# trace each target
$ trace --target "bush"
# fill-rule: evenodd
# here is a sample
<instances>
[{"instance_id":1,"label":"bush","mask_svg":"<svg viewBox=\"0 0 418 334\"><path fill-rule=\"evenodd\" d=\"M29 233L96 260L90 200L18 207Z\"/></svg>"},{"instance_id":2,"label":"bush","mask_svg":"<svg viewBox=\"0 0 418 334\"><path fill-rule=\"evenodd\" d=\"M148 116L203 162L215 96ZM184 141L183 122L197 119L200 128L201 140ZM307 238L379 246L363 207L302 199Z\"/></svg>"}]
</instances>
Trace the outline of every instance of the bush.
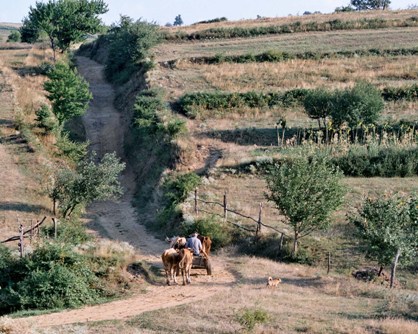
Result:
<instances>
[{"instance_id":1,"label":"bush","mask_svg":"<svg viewBox=\"0 0 418 334\"><path fill-rule=\"evenodd\" d=\"M114 25L108 32L108 38L110 45L105 67L105 75L110 82L117 84L122 84L128 81L134 72L138 71L147 61L149 54L149 49L158 43L159 39L158 27L154 24L148 23L140 19L134 22L130 17L122 16L118 25Z\"/></svg>"},{"instance_id":2,"label":"bush","mask_svg":"<svg viewBox=\"0 0 418 334\"><path fill-rule=\"evenodd\" d=\"M7 41L8 42L20 42L21 36L20 32L18 31L12 31L9 35Z\"/></svg>"},{"instance_id":3,"label":"bush","mask_svg":"<svg viewBox=\"0 0 418 334\"><path fill-rule=\"evenodd\" d=\"M37 116L35 120L39 128L44 129L46 133L49 133L56 129L58 124L54 118L53 114L50 109L49 106L44 104L35 112L36 116Z\"/></svg>"},{"instance_id":4,"label":"bush","mask_svg":"<svg viewBox=\"0 0 418 334\"><path fill-rule=\"evenodd\" d=\"M83 143L77 142L75 142L69 139L69 137L68 133L62 133L58 138L56 145L59 149L62 154L67 157L74 162L78 162L85 158L86 157L88 144L87 142Z\"/></svg>"},{"instance_id":5,"label":"bush","mask_svg":"<svg viewBox=\"0 0 418 334\"><path fill-rule=\"evenodd\" d=\"M265 323L268 321L269 317L267 312L263 310L259 309L249 309L247 308L242 310L238 316L238 321L246 330L251 331L254 329L255 325L261 323L259 324Z\"/></svg>"}]
</instances>

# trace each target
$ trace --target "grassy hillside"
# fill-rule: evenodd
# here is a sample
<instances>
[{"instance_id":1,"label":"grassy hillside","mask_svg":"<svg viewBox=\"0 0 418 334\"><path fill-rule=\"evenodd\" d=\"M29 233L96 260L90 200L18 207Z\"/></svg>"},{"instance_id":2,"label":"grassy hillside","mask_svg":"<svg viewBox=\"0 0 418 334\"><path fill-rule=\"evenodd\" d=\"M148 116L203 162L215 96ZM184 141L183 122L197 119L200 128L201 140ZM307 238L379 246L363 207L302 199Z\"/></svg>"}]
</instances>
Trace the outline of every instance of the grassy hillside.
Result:
<instances>
[{"instance_id":1,"label":"grassy hillside","mask_svg":"<svg viewBox=\"0 0 418 334\"><path fill-rule=\"evenodd\" d=\"M196 36L209 30L221 32L231 28L254 29L269 26L277 26L314 23L319 24L336 20L347 22L377 19L392 23L385 26L357 30L347 27L340 30L294 32L255 36L247 38L214 38L210 39L178 38L171 37L153 49L157 65L148 75L150 87L163 87L167 101L176 110L176 104L186 95L201 92L212 94L222 94L254 92L258 94L284 93L299 89L310 90L320 88L330 90L352 88L358 81L367 81L382 90L412 87L418 83L416 46L418 41L417 28L412 24L407 26L403 23L416 17L417 11L399 11L401 12L336 14L195 25L168 29L165 36ZM276 128L277 121L283 118L287 120L285 139L291 140L295 134L318 128L317 121L309 118L304 111L303 105L298 103L280 104L273 106L255 106L238 104L227 109L200 105L194 107L193 117L187 120L188 134L179 138L177 142L183 153L179 154L180 159L176 165L175 171L194 171L205 174L204 185L198 190L205 199L221 201L224 191L228 193L231 207L253 217L257 218L259 202L263 202L265 219L271 225L281 229L285 228L280 222L280 217L271 203L266 203L264 195L266 188L263 178L257 169L259 164L291 153L292 148L284 149L278 146ZM322 240L321 251L353 248L341 245L351 235L352 229L346 222L345 214L360 204L365 196L391 192L413 193L418 190L417 176L406 179L392 178L346 178L344 182L349 190L343 208L335 217L336 226L329 232L315 236ZM379 124L384 124L418 120L417 98L386 101ZM192 197L184 207L186 217L194 216ZM237 222L251 227L252 223L233 216ZM332 235L341 239L336 242L325 242ZM415 138L411 147L416 150ZM263 58L257 55L268 54Z\"/></svg>"}]
</instances>

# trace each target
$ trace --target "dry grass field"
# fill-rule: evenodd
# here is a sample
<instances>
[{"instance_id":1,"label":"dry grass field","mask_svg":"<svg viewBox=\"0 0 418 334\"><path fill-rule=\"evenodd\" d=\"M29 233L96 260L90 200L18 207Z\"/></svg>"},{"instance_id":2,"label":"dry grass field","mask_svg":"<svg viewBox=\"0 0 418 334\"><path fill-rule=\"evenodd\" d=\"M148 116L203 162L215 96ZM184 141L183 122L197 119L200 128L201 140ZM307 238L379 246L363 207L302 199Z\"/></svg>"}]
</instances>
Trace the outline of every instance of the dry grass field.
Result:
<instances>
[{"instance_id":1,"label":"dry grass field","mask_svg":"<svg viewBox=\"0 0 418 334\"><path fill-rule=\"evenodd\" d=\"M46 100L42 92L43 79L38 76L31 76L27 71L41 63L47 56L45 50L28 48L11 50L4 50L0 49L0 137L1 172L0 181L1 196L0 205L0 240L17 234L19 223L23 223L26 227L34 220L41 219L44 215L49 214L50 202L46 196L48 181L48 175L52 166L45 151L39 143L39 139L32 135L27 127L33 122L35 109Z\"/></svg>"}]
</instances>

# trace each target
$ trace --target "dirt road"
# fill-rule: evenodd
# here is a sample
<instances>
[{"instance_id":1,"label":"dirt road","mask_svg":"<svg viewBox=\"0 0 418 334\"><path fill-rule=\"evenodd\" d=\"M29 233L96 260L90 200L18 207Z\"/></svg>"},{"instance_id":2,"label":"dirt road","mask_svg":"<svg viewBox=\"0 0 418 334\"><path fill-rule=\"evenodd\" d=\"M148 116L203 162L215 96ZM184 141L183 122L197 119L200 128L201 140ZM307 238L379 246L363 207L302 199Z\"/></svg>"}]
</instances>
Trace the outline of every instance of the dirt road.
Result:
<instances>
[{"instance_id":1,"label":"dirt road","mask_svg":"<svg viewBox=\"0 0 418 334\"><path fill-rule=\"evenodd\" d=\"M192 277L192 284L188 286L177 286L149 285L144 293L130 298L96 306L27 318L23 320L32 328L42 328L67 324L116 319L126 319L146 311L175 306L207 298L225 289L229 288L234 281L233 275L226 270L224 262L219 258L213 257L212 262L214 270L214 276L207 276L204 270L194 270ZM135 178L132 170L128 164L121 181L126 191L123 197L118 201L96 202L88 208L89 226L104 238L123 241L127 242L134 246L142 259L162 267L160 257L167 244L148 234L143 225L138 223L135 211L131 204L134 188ZM122 160L124 160L123 145L124 120L119 112L113 107L114 91L111 85L105 82L103 75L103 66L85 57L78 57L77 62L79 71L90 84L94 98L87 113L83 118L87 136L91 143L91 149L96 151L99 157L106 153L115 151Z\"/></svg>"}]
</instances>

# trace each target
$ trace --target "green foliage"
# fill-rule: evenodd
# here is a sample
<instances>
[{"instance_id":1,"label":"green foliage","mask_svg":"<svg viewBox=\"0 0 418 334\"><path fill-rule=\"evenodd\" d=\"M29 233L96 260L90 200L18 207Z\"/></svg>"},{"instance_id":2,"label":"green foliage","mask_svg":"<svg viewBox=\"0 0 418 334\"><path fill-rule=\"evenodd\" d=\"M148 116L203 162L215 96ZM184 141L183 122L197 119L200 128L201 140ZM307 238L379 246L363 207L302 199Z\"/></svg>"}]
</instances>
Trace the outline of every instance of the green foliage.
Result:
<instances>
[{"instance_id":1,"label":"green foliage","mask_svg":"<svg viewBox=\"0 0 418 334\"><path fill-rule=\"evenodd\" d=\"M377 261L382 267L391 264L398 250L401 252L400 263L407 264L417 256L418 238L418 196L407 197L398 195L393 195L389 197L380 197L376 199L367 198L364 202L357 215L350 216L350 220L357 228L359 237L363 242L363 247L368 257Z\"/></svg>"},{"instance_id":2,"label":"green foliage","mask_svg":"<svg viewBox=\"0 0 418 334\"><path fill-rule=\"evenodd\" d=\"M295 59L305 60L310 59L318 60L323 59L334 59L377 56L382 57L386 57L416 55L418 54L418 48L414 47L412 48L390 49L372 49L366 50L362 49L350 51L346 50L332 52L310 51L299 53L291 53L283 51L271 50L257 54L227 55L219 54L212 56L193 57L187 60L194 63L204 64L237 63L264 62L282 62Z\"/></svg>"},{"instance_id":3,"label":"green foliage","mask_svg":"<svg viewBox=\"0 0 418 334\"><path fill-rule=\"evenodd\" d=\"M59 134L56 146L59 148L60 152L71 160L76 163L85 158L87 153L88 143L84 143L72 141L69 137L68 133L64 133Z\"/></svg>"},{"instance_id":4,"label":"green foliage","mask_svg":"<svg viewBox=\"0 0 418 334\"><path fill-rule=\"evenodd\" d=\"M164 183L163 187L164 191L164 196L169 203L178 204L184 202L189 194L200 185L200 178L197 174L193 173L186 173L188 174L183 174L168 178Z\"/></svg>"},{"instance_id":5,"label":"green foliage","mask_svg":"<svg viewBox=\"0 0 418 334\"><path fill-rule=\"evenodd\" d=\"M346 154L333 158L332 163L339 167L346 176L361 177L393 177L397 176L404 177L418 175L418 148L413 148L407 149L395 147L377 147L369 146L351 145Z\"/></svg>"},{"instance_id":6,"label":"green foliage","mask_svg":"<svg viewBox=\"0 0 418 334\"><path fill-rule=\"evenodd\" d=\"M119 24L111 28L108 33L108 38L110 45L109 50L109 54L106 61L105 74L109 81L116 84L122 84L128 81L132 74L144 66L149 67L147 64L151 62L148 58L150 49L159 42L159 37L158 27L154 24L139 20L135 22L130 18L126 16L121 16Z\"/></svg>"},{"instance_id":7,"label":"green foliage","mask_svg":"<svg viewBox=\"0 0 418 334\"><path fill-rule=\"evenodd\" d=\"M59 49L63 52L69 49L72 43L79 42L85 39L87 34L93 34L101 31L101 22L97 15L107 13L107 6L103 0L58 0L56 1L50 0L47 2L36 2L35 6L30 8L28 16L23 21L23 25L21 29L22 41L32 43L38 40L42 34L46 34L53 50L55 59L55 50Z\"/></svg>"},{"instance_id":8,"label":"green foliage","mask_svg":"<svg viewBox=\"0 0 418 334\"><path fill-rule=\"evenodd\" d=\"M332 102L333 111L331 116L333 121L337 127L341 126L345 122L351 127L356 127L362 124L374 124L378 119L384 107L384 103L380 91L370 83L362 82L356 84L353 88L349 88L341 91L336 90L332 98Z\"/></svg>"},{"instance_id":9,"label":"green foliage","mask_svg":"<svg viewBox=\"0 0 418 334\"><path fill-rule=\"evenodd\" d=\"M176 16L173 24L175 26L180 26L184 24L182 23L184 23L182 18L180 14Z\"/></svg>"},{"instance_id":10,"label":"green foliage","mask_svg":"<svg viewBox=\"0 0 418 334\"><path fill-rule=\"evenodd\" d=\"M9 35L7 41L8 42L20 42L21 36L20 32L18 31L12 31Z\"/></svg>"},{"instance_id":11,"label":"green foliage","mask_svg":"<svg viewBox=\"0 0 418 334\"><path fill-rule=\"evenodd\" d=\"M192 222L183 222L181 226L180 234L185 235L189 235L197 230L200 235L206 236L210 236L212 243L212 249L216 250L231 244L232 240L232 233L230 229L224 224L220 224L218 220L214 216L210 216L204 218L198 219Z\"/></svg>"},{"instance_id":12,"label":"green foliage","mask_svg":"<svg viewBox=\"0 0 418 334\"><path fill-rule=\"evenodd\" d=\"M255 308L254 309L246 308L242 310L241 310L239 315L237 317L239 323L248 331L252 331L254 328L256 324L262 324L267 322L269 318L269 316L267 312L263 310Z\"/></svg>"},{"instance_id":13,"label":"green foliage","mask_svg":"<svg viewBox=\"0 0 418 334\"><path fill-rule=\"evenodd\" d=\"M324 126L326 126L327 120L333 112L333 102L332 97L333 93L327 90L320 88L309 91L305 97L303 103L305 110L309 117L313 119L317 119L318 121L322 120Z\"/></svg>"},{"instance_id":14,"label":"green foliage","mask_svg":"<svg viewBox=\"0 0 418 334\"><path fill-rule=\"evenodd\" d=\"M391 2L390 0L351 0L350 3L356 10L374 10L381 9L383 10L388 8Z\"/></svg>"},{"instance_id":15,"label":"green foliage","mask_svg":"<svg viewBox=\"0 0 418 334\"><path fill-rule=\"evenodd\" d=\"M52 110L58 121L60 126L62 126L64 122L76 116L82 115L87 110L89 102L92 98L92 94L90 93L88 84L76 71L71 69L68 65L59 62L48 75L49 80L44 83L45 90L49 93L47 97L52 103Z\"/></svg>"},{"instance_id":16,"label":"green foliage","mask_svg":"<svg viewBox=\"0 0 418 334\"><path fill-rule=\"evenodd\" d=\"M383 97L385 101L398 101L402 100L411 101L416 101L418 98L418 84L414 84L410 86L398 87L387 87L383 89L382 94Z\"/></svg>"},{"instance_id":17,"label":"green foliage","mask_svg":"<svg viewBox=\"0 0 418 334\"><path fill-rule=\"evenodd\" d=\"M290 106L302 102L308 91L305 89L295 89L283 93L279 92L273 92L267 93L250 91L252 92L239 93L217 92L207 92L185 93L177 102L177 108L188 117L193 118L197 118L204 110L221 110L225 112L229 110L245 107L254 108L272 108L276 106Z\"/></svg>"},{"instance_id":18,"label":"green foliage","mask_svg":"<svg viewBox=\"0 0 418 334\"><path fill-rule=\"evenodd\" d=\"M268 199L274 202L276 206L286 218L285 223L291 226L294 232L294 254L297 255L297 245L298 239L302 238L318 230L323 230L329 227L331 213L336 210L343 201L344 189L340 182L343 174L337 169L330 166L329 161L325 158L318 158L314 156L310 159L302 158L297 158L290 162L286 162L279 166L275 166L266 177L267 185L270 192L267 196Z\"/></svg>"},{"instance_id":19,"label":"green foliage","mask_svg":"<svg viewBox=\"0 0 418 334\"><path fill-rule=\"evenodd\" d=\"M76 171L66 170L65 169L58 172L55 177L55 184L50 194L51 199L58 201L60 209L64 218L70 215L78 205L82 204L86 205L95 200L104 200L117 197L122 194L122 190L119 180L119 176L125 167L125 164L120 162L115 153L106 153L99 163L94 163L95 155L78 163Z\"/></svg>"},{"instance_id":20,"label":"green foliage","mask_svg":"<svg viewBox=\"0 0 418 334\"><path fill-rule=\"evenodd\" d=\"M137 96L134 108L135 112L134 121L137 126L137 129L144 135L148 136L161 137L168 141L174 138L178 135L187 131L185 122L179 118L168 116L167 106L163 98L162 91L155 89L142 90Z\"/></svg>"},{"instance_id":21,"label":"green foliage","mask_svg":"<svg viewBox=\"0 0 418 334\"><path fill-rule=\"evenodd\" d=\"M203 24L207 24L214 23L225 22L229 20L225 17L221 17L219 18L218 18L207 20L200 21L192 24L192 25Z\"/></svg>"},{"instance_id":22,"label":"green foliage","mask_svg":"<svg viewBox=\"0 0 418 334\"><path fill-rule=\"evenodd\" d=\"M54 131L57 127L57 123L55 118L48 105L44 104L35 112L36 117L35 121L36 121L38 127L45 130L46 134Z\"/></svg>"}]
</instances>

